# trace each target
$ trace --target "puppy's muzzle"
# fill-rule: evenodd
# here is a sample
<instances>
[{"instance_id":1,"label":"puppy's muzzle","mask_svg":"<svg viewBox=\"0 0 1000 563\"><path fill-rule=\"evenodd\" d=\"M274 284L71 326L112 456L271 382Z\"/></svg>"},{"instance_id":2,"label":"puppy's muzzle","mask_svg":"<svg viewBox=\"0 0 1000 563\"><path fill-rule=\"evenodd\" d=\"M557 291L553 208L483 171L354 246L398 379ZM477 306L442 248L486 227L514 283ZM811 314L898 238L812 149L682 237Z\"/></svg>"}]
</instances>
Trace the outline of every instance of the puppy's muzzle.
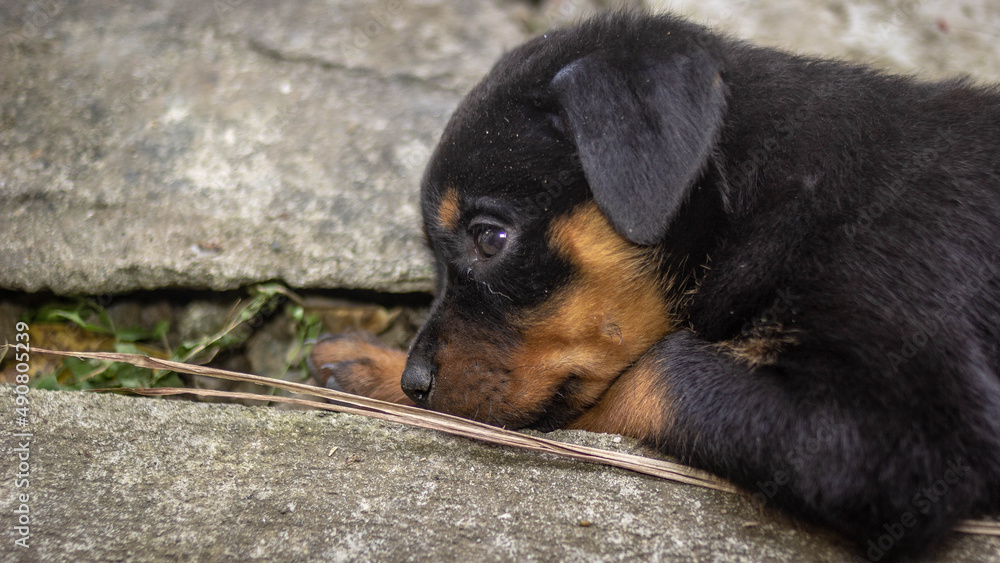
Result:
<instances>
[{"instance_id":1,"label":"puppy's muzzle","mask_svg":"<svg viewBox=\"0 0 1000 563\"><path fill-rule=\"evenodd\" d=\"M435 379L435 369L429 363L417 358L411 357L407 362L406 366L401 379L401 387L404 393L420 407L427 408Z\"/></svg>"}]
</instances>

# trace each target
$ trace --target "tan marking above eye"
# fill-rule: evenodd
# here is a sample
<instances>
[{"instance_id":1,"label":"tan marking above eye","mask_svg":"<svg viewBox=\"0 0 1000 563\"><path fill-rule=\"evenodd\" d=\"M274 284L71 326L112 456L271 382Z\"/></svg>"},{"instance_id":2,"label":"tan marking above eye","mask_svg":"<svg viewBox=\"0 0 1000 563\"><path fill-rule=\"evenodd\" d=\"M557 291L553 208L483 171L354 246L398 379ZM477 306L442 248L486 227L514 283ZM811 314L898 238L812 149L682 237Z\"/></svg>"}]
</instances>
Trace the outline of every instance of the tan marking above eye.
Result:
<instances>
[{"instance_id":1,"label":"tan marking above eye","mask_svg":"<svg viewBox=\"0 0 1000 563\"><path fill-rule=\"evenodd\" d=\"M437 218L440 225L445 228L452 231L456 230L459 224L460 214L459 195L456 187L448 185L443 192L441 200L438 206Z\"/></svg>"}]
</instances>

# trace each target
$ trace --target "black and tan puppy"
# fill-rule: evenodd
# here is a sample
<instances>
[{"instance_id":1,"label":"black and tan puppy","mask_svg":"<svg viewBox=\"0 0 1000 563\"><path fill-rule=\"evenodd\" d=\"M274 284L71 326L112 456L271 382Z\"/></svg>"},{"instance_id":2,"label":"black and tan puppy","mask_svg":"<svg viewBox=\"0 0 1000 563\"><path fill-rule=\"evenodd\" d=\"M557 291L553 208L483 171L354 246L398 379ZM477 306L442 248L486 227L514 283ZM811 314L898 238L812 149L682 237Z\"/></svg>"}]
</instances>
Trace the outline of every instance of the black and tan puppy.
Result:
<instances>
[{"instance_id":1,"label":"black and tan puppy","mask_svg":"<svg viewBox=\"0 0 1000 563\"><path fill-rule=\"evenodd\" d=\"M763 502L846 533L877 558L920 550L943 536L958 519L1000 509L1000 94L962 82L924 83L847 64L800 57L733 41L671 17L619 13L539 37L504 56L454 113L428 168L422 189L424 228L439 268L437 299L407 358L362 336L336 336L319 343L312 357L322 379L347 391L431 408L511 428L578 428L628 434L744 486Z\"/></svg>"}]
</instances>

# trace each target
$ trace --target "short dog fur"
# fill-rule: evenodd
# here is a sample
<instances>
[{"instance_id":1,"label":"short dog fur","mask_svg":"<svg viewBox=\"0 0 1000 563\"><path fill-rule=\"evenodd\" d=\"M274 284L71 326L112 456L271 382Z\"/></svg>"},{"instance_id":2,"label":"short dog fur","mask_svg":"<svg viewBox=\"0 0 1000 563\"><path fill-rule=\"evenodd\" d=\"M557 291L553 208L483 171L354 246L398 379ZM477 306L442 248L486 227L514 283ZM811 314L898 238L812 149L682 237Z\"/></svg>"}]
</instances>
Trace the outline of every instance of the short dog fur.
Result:
<instances>
[{"instance_id":1,"label":"short dog fur","mask_svg":"<svg viewBox=\"0 0 1000 563\"><path fill-rule=\"evenodd\" d=\"M670 16L620 12L540 36L504 56L455 111L425 174L421 195L425 232L437 262L439 284L429 317L406 356L362 335L335 335L318 343L311 358L320 379L349 392L431 408L509 428L578 428L629 435L743 486L760 501L845 534L863 546L898 528L893 554L914 553L937 541L961 518L1000 510L1000 94L962 80L927 83L850 64L807 58L731 40ZM942 479L949 483L947 494L932 494Z\"/></svg>"}]
</instances>

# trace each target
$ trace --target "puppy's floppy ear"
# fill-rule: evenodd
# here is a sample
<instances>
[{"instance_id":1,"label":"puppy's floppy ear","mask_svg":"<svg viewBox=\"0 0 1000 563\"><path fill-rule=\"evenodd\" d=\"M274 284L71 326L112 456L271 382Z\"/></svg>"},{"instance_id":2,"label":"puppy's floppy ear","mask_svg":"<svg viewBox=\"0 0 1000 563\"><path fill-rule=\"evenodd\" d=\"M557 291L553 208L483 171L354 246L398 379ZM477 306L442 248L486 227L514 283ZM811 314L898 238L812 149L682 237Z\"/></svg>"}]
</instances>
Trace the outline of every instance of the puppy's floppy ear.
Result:
<instances>
[{"instance_id":1,"label":"puppy's floppy ear","mask_svg":"<svg viewBox=\"0 0 1000 563\"><path fill-rule=\"evenodd\" d=\"M721 125L726 104L724 88L719 73L721 64L707 52L696 48L684 53L668 54L655 60L618 53L598 52L576 60L557 72L551 84L562 110L563 124L570 139L575 144L595 201L618 231L631 241L641 244L653 244L662 240L671 222L706 164Z\"/></svg>"}]
</instances>

